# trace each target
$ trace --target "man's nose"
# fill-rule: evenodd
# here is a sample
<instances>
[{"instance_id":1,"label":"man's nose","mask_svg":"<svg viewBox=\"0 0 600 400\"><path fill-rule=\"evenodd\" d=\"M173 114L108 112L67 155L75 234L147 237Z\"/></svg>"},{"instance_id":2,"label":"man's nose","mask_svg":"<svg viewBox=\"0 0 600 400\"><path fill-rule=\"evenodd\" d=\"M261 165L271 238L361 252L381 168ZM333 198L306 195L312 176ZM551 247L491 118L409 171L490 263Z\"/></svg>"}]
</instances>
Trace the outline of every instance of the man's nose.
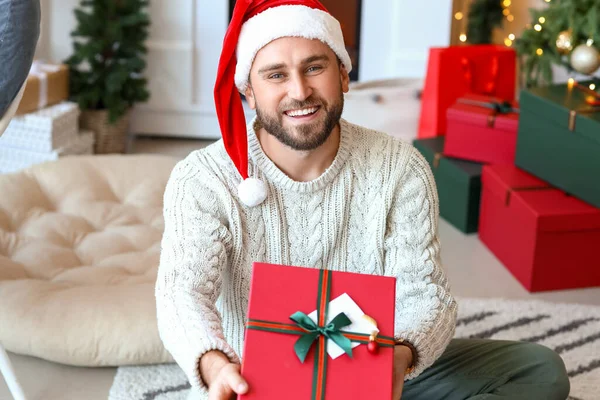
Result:
<instances>
[{"instance_id":1,"label":"man's nose","mask_svg":"<svg viewBox=\"0 0 600 400\"><path fill-rule=\"evenodd\" d=\"M300 101L306 100L312 93L312 89L309 84L307 79L303 76L294 76L290 81L290 86L288 94L290 98Z\"/></svg>"}]
</instances>

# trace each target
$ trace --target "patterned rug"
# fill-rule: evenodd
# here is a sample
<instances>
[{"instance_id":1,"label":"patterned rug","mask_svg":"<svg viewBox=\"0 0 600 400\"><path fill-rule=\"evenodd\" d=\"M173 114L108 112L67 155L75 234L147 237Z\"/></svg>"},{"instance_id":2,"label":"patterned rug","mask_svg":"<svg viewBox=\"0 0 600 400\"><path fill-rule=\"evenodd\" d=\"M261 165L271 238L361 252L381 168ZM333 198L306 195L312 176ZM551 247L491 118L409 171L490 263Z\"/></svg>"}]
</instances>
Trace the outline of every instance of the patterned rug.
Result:
<instances>
[{"instance_id":1,"label":"patterned rug","mask_svg":"<svg viewBox=\"0 0 600 400\"><path fill-rule=\"evenodd\" d=\"M519 340L539 343L553 349L564 359L571 381L571 400L596 400L600 391L600 307L569 304L557 304L540 301L511 301L495 299L459 299L459 318L457 324L456 337ZM190 392L190 386L183 372L175 365L158 365L154 366L128 367L119 368L110 391L109 400L186 400Z\"/></svg>"}]
</instances>

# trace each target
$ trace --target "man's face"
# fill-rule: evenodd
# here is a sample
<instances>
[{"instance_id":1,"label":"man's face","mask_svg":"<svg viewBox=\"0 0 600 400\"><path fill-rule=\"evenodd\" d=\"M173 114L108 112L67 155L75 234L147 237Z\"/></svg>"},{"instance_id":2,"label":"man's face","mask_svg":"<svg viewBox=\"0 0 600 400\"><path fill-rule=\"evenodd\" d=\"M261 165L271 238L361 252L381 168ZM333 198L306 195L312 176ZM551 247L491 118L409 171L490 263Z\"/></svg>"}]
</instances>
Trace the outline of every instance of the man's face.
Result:
<instances>
[{"instance_id":1,"label":"man's face","mask_svg":"<svg viewBox=\"0 0 600 400\"><path fill-rule=\"evenodd\" d=\"M340 65L334 52L320 40L287 37L275 40L264 47L257 53L250 72L250 84L245 94L251 108L256 110L258 119L264 129L284 144L296 150L305 151L316 149L325 142L341 118L344 99L342 94L348 91L349 77L344 67Z\"/></svg>"}]
</instances>

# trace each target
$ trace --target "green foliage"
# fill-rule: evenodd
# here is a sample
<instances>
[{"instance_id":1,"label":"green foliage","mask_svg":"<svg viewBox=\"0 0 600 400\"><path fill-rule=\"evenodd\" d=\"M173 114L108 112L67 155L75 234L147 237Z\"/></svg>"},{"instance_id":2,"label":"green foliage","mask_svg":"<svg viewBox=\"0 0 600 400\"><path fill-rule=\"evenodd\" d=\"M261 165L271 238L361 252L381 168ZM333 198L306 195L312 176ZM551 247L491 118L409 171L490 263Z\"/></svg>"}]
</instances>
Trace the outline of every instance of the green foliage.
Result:
<instances>
[{"instance_id":1,"label":"green foliage","mask_svg":"<svg viewBox=\"0 0 600 400\"><path fill-rule=\"evenodd\" d=\"M148 98L147 81L142 74L146 67L145 56L147 50L144 44L147 38L150 21L147 12L149 0L82 0L79 7L74 11L77 22L77 26L71 35L74 39L73 46L73 53L65 62L70 67L70 89L72 100L77 102L82 110L108 109L109 119L112 124L137 102L145 102Z\"/></svg>"},{"instance_id":2,"label":"green foliage","mask_svg":"<svg viewBox=\"0 0 600 400\"><path fill-rule=\"evenodd\" d=\"M560 32L571 29L573 37L573 48L586 43L589 38L594 39L594 46L600 46L600 0L551 0L546 9L530 9L532 21L530 25L515 42L515 48L519 56L523 83L525 87L537 86L550 84L553 78L552 65L563 65L570 73L574 72L569 62L570 54L565 55L560 54L556 46L556 40ZM541 31L535 31L535 24L539 24L543 27ZM540 17L546 18L544 23L539 22ZM541 48L543 52L540 56L536 52Z\"/></svg>"},{"instance_id":3,"label":"green foliage","mask_svg":"<svg viewBox=\"0 0 600 400\"><path fill-rule=\"evenodd\" d=\"M470 44L488 44L492 43L493 28L501 27L503 22L504 17L503 13L502 0L474 0L470 7L468 12L467 39Z\"/></svg>"}]
</instances>

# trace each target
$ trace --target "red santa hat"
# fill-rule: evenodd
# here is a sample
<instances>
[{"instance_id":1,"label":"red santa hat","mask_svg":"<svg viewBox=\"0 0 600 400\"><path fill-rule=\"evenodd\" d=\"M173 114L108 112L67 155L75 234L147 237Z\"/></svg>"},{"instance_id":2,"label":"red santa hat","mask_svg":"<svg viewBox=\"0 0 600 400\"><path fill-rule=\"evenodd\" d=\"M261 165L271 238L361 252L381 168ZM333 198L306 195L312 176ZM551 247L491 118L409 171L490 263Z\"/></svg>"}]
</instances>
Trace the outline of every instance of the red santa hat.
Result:
<instances>
[{"instance_id":1,"label":"red santa hat","mask_svg":"<svg viewBox=\"0 0 600 400\"><path fill-rule=\"evenodd\" d=\"M340 24L318 0L237 0L235 6L230 24L225 36L214 91L214 95L217 115L226 151L241 175L242 181L238 189L238 195L243 203L251 207L262 203L266 197L266 188L265 183L248 175L248 151L246 123L241 100L238 91L242 93L246 90L251 67L258 51L273 40L284 37L301 37L309 39L319 39L330 47L339 58L347 71L351 71L351 61L346 49Z\"/></svg>"}]
</instances>

